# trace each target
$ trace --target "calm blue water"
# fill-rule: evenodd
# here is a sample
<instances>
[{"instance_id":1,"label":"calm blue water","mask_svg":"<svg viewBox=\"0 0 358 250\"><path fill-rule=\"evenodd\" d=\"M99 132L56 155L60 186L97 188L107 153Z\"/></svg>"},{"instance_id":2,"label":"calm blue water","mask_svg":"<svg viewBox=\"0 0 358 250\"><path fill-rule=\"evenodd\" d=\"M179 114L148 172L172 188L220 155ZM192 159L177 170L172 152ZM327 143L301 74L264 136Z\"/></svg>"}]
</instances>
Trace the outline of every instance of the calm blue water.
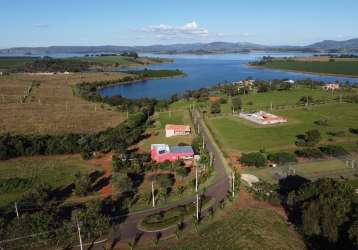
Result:
<instances>
[{"instance_id":1,"label":"calm blue water","mask_svg":"<svg viewBox=\"0 0 358 250\"><path fill-rule=\"evenodd\" d=\"M220 82L241 80L251 76L258 79L281 79L285 78L292 79L300 79L311 78L316 80L329 81L347 81L358 84L358 78L341 77L331 76L321 76L312 74L288 72L266 69L261 69L247 66L247 62L258 59L265 55L276 56L296 56L311 55L307 53L263 53L237 54L211 55L202 56L192 55L154 55L146 54L146 56L158 56L168 58L174 58L175 62L156 65L151 65L147 68L154 69L179 69L185 72L188 76L168 79L149 80L144 82L125 85L121 85L105 88L100 91L101 95L106 96L121 95L130 98L152 97L160 99L168 98L175 93L180 94L184 93L186 90L212 86Z\"/></svg>"}]
</instances>

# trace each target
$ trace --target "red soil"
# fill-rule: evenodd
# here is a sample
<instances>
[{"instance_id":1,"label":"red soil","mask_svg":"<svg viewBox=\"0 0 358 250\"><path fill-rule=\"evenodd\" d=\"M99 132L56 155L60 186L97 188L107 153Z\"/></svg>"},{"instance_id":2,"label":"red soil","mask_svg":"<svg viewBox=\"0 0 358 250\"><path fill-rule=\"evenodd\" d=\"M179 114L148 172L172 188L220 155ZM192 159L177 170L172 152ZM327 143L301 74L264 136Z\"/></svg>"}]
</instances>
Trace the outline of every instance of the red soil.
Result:
<instances>
[{"instance_id":1,"label":"red soil","mask_svg":"<svg viewBox=\"0 0 358 250\"><path fill-rule=\"evenodd\" d=\"M239 209L243 208L247 208L262 207L271 209L281 216L287 221L287 216L282 206L277 205L273 205L267 202L258 200L256 199L251 195L243 188L241 188L240 191L239 201L237 205L237 206Z\"/></svg>"},{"instance_id":2,"label":"red soil","mask_svg":"<svg viewBox=\"0 0 358 250\"><path fill-rule=\"evenodd\" d=\"M92 163L98 165L102 166L102 167L104 171L104 177L110 177L111 175L112 156L112 153L108 153L98 158L92 160ZM105 197L111 196L112 194L112 185L111 180L107 185L101 188L100 193Z\"/></svg>"}]
</instances>

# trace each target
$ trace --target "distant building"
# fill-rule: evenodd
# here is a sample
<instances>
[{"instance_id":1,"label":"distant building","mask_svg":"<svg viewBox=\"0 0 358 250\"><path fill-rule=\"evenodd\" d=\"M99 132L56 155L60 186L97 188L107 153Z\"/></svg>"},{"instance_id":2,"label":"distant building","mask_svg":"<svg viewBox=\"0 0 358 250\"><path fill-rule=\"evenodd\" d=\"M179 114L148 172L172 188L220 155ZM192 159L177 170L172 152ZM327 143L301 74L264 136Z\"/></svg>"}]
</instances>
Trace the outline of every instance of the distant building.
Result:
<instances>
[{"instance_id":1,"label":"distant building","mask_svg":"<svg viewBox=\"0 0 358 250\"><path fill-rule=\"evenodd\" d=\"M340 88L339 84L335 83L331 83L329 84L325 84L323 87L323 89L328 90L338 90Z\"/></svg>"},{"instance_id":2,"label":"distant building","mask_svg":"<svg viewBox=\"0 0 358 250\"><path fill-rule=\"evenodd\" d=\"M190 126L186 125L181 125L167 124L165 127L165 133L166 137L178 136L189 135L191 133L191 129Z\"/></svg>"},{"instance_id":3,"label":"distant building","mask_svg":"<svg viewBox=\"0 0 358 250\"><path fill-rule=\"evenodd\" d=\"M194 152L191 146L173 146L171 147L166 144L152 144L151 147L151 159L159 163L161 163L167 161L185 160L189 160L194 158Z\"/></svg>"},{"instance_id":4,"label":"distant building","mask_svg":"<svg viewBox=\"0 0 358 250\"><path fill-rule=\"evenodd\" d=\"M238 86L238 90L240 93L240 90L244 88L250 90L252 90L254 88L255 80L244 80L242 81L235 82L232 84L237 84Z\"/></svg>"},{"instance_id":5,"label":"distant building","mask_svg":"<svg viewBox=\"0 0 358 250\"><path fill-rule=\"evenodd\" d=\"M2 70L1 72L0 70L0 76L4 75L3 74Z\"/></svg>"},{"instance_id":6,"label":"distant building","mask_svg":"<svg viewBox=\"0 0 358 250\"><path fill-rule=\"evenodd\" d=\"M218 96L209 96L208 98L210 102L214 103L215 102L219 102L220 101L220 97Z\"/></svg>"},{"instance_id":7,"label":"distant building","mask_svg":"<svg viewBox=\"0 0 358 250\"><path fill-rule=\"evenodd\" d=\"M294 84L296 82L293 80L288 80L284 81L285 83Z\"/></svg>"},{"instance_id":8,"label":"distant building","mask_svg":"<svg viewBox=\"0 0 358 250\"><path fill-rule=\"evenodd\" d=\"M271 114L263 111L258 111L260 112L250 113L240 113L239 117L261 125L265 125L281 123L286 123L287 121L287 119L286 118Z\"/></svg>"}]
</instances>

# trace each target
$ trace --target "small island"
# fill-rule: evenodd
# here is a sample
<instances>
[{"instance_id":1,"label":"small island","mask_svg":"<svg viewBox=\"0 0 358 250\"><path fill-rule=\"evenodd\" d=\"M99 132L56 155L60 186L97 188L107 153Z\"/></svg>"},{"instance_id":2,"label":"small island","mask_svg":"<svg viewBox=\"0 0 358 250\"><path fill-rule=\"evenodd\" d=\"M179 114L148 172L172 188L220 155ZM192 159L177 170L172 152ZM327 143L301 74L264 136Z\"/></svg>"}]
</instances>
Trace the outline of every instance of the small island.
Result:
<instances>
[{"instance_id":1,"label":"small island","mask_svg":"<svg viewBox=\"0 0 358 250\"><path fill-rule=\"evenodd\" d=\"M275 58L268 56L263 58L259 61L251 62L250 65L253 66L281 70L312 73L323 75L334 75L354 77L358 77L358 56L352 55L336 55L329 54L325 55L316 55L308 57L285 57Z\"/></svg>"}]
</instances>

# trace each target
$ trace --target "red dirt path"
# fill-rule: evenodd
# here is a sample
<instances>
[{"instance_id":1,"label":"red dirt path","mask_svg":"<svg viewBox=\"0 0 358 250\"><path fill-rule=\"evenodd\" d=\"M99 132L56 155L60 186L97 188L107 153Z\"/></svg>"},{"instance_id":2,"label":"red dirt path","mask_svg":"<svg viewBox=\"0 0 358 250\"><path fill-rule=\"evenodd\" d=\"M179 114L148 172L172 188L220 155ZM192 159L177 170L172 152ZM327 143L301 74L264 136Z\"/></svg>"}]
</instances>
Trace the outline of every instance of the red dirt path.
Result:
<instances>
[{"instance_id":1,"label":"red dirt path","mask_svg":"<svg viewBox=\"0 0 358 250\"><path fill-rule=\"evenodd\" d=\"M93 159L92 162L94 164L102 166L102 167L104 171L104 176L102 177L110 177L111 175L112 156L112 153L109 153L104 155L99 158ZM105 197L111 196L112 194L112 183L110 180L109 183L105 186L101 188L100 193Z\"/></svg>"}]
</instances>

